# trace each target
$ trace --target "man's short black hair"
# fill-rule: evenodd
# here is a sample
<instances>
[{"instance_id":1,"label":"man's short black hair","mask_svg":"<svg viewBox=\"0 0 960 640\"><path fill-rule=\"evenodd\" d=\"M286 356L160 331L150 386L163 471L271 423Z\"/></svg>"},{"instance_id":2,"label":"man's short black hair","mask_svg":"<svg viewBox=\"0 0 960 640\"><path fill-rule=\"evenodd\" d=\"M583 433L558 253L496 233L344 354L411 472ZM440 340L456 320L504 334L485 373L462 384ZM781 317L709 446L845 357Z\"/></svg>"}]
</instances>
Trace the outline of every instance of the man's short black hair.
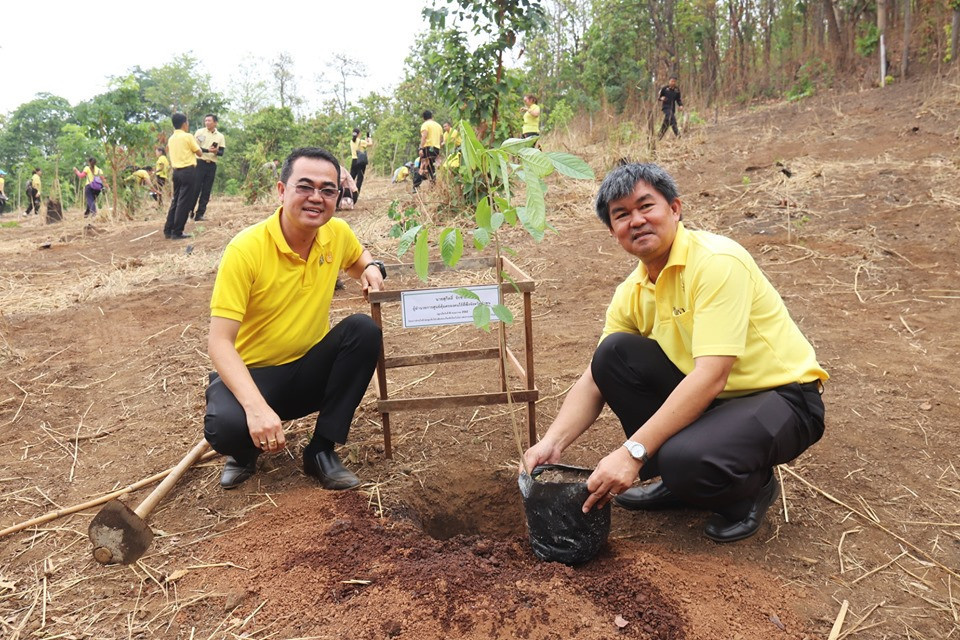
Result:
<instances>
[{"instance_id":1,"label":"man's short black hair","mask_svg":"<svg viewBox=\"0 0 960 640\"><path fill-rule=\"evenodd\" d=\"M157 146L156 151L161 153L162 154L166 153L164 147L158 147Z\"/></svg>"},{"instance_id":2,"label":"man's short black hair","mask_svg":"<svg viewBox=\"0 0 960 640\"><path fill-rule=\"evenodd\" d=\"M293 150L287 157L283 164L280 175L280 181L286 184L292 173L292 168L295 161L300 158L304 157L324 160L331 163L336 169L337 173L337 183L338 189L340 182L340 166L335 156L326 150L318 147L302 147Z\"/></svg>"},{"instance_id":3,"label":"man's short black hair","mask_svg":"<svg viewBox=\"0 0 960 640\"><path fill-rule=\"evenodd\" d=\"M93 157L88 157L87 160L88 163L92 163L96 164L96 159Z\"/></svg>"},{"instance_id":4,"label":"man's short black hair","mask_svg":"<svg viewBox=\"0 0 960 640\"><path fill-rule=\"evenodd\" d=\"M215 114L209 113L204 116L204 119L208 117L212 118L213 119L215 123L219 123L218 118Z\"/></svg>"},{"instance_id":5,"label":"man's short black hair","mask_svg":"<svg viewBox=\"0 0 960 640\"><path fill-rule=\"evenodd\" d=\"M627 163L615 168L607 174L598 191L595 205L597 217L609 228L611 227L609 206L611 202L630 195L635 188L638 182L643 181L665 198L668 204L672 204L679 196L677 186L673 178L659 165L652 163Z\"/></svg>"},{"instance_id":6,"label":"man's short black hair","mask_svg":"<svg viewBox=\"0 0 960 640\"><path fill-rule=\"evenodd\" d=\"M428 120L432 118L433 116L432 112L429 110L424 110L422 114L423 120Z\"/></svg>"},{"instance_id":7,"label":"man's short black hair","mask_svg":"<svg viewBox=\"0 0 960 640\"><path fill-rule=\"evenodd\" d=\"M187 123L187 117L185 114L177 112L172 115L171 118L174 130L180 130L186 121Z\"/></svg>"}]
</instances>

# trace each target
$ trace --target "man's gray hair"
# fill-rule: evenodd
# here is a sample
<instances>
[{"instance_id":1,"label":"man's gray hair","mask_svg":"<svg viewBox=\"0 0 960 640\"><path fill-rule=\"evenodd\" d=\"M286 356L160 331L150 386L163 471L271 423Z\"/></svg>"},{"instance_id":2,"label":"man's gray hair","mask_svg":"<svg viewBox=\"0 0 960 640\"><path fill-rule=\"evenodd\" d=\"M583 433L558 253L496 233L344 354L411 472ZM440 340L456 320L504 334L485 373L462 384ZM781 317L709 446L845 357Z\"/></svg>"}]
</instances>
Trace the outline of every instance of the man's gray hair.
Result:
<instances>
[{"instance_id":1,"label":"man's gray hair","mask_svg":"<svg viewBox=\"0 0 960 640\"><path fill-rule=\"evenodd\" d=\"M611 227L609 206L611 202L630 195L634 190L638 182L643 181L665 198L668 204L672 204L679 196L677 185L672 176L656 163L624 163L608 173L600 187L596 199L595 207L598 218L609 228Z\"/></svg>"}]
</instances>

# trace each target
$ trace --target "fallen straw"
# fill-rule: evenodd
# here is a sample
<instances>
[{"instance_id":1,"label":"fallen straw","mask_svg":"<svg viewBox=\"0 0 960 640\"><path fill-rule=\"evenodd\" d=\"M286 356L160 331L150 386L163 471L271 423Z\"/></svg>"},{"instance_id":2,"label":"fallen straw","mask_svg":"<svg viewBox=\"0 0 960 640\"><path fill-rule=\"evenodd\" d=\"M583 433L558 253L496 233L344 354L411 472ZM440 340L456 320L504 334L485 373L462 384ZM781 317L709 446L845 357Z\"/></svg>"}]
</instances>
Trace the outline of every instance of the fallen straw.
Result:
<instances>
[{"instance_id":1,"label":"fallen straw","mask_svg":"<svg viewBox=\"0 0 960 640\"><path fill-rule=\"evenodd\" d=\"M57 510L16 525L11 526L0 531L0 537L8 535L36 525L45 523L67 515L79 512L105 503L111 500L144 487L161 480L171 473L177 467L173 467L132 484L126 487L81 504ZM215 451L210 451L200 457L201 461L206 460L218 455Z\"/></svg>"}]
</instances>

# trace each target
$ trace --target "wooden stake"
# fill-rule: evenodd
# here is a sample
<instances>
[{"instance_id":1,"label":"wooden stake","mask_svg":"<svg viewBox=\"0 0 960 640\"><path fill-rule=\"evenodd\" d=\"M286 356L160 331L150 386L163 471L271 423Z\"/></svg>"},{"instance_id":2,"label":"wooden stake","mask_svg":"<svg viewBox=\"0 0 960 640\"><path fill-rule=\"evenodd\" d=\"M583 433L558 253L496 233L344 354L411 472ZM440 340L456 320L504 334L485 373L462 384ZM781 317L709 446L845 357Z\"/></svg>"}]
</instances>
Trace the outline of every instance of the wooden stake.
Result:
<instances>
[{"instance_id":1,"label":"wooden stake","mask_svg":"<svg viewBox=\"0 0 960 640\"><path fill-rule=\"evenodd\" d=\"M828 637L828 640L837 640L847 612L849 604L847 600L843 600L840 610Z\"/></svg>"}]
</instances>

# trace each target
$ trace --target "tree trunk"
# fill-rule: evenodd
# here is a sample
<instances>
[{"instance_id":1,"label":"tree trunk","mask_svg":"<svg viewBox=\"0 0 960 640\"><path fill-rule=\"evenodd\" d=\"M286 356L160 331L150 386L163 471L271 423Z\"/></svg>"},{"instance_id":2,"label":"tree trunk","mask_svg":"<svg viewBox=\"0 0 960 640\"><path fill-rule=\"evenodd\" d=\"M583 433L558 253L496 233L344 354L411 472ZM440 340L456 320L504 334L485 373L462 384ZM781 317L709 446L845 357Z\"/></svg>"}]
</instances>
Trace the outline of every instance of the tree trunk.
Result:
<instances>
[{"instance_id":1,"label":"tree trunk","mask_svg":"<svg viewBox=\"0 0 960 640\"><path fill-rule=\"evenodd\" d=\"M953 9L951 32L951 62L956 63L958 59L958 54L960 54L958 50L958 44L960 44L960 7L958 7Z\"/></svg>"},{"instance_id":2,"label":"tree trunk","mask_svg":"<svg viewBox=\"0 0 960 640\"><path fill-rule=\"evenodd\" d=\"M908 74L909 44L911 28L912 16L911 8L912 0L904 0L904 24L902 48L902 53L900 71L901 78L906 78Z\"/></svg>"},{"instance_id":3,"label":"tree trunk","mask_svg":"<svg viewBox=\"0 0 960 640\"><path fill-rule=\"evenodd\" d=\"M834 55L840 67L845 66L846 52L843 35L840 29L834 7L833 0L822 0L822 4L827 24L827 37L832 49Z\"/></svg>"},{"instance_id":4,"label":"tree trunk","mask_svg":"<svg viewBox=\"0 0 960 640\"><path fill-rule=\"evenodd\" d=\"M877 27L879 34L879 45L878 49L879 59L879 86L884 88L886 76L886 56L885 43L886 13L887 5L886 0L876 0L877 4Z\"/></svg>"}]
</instances>

